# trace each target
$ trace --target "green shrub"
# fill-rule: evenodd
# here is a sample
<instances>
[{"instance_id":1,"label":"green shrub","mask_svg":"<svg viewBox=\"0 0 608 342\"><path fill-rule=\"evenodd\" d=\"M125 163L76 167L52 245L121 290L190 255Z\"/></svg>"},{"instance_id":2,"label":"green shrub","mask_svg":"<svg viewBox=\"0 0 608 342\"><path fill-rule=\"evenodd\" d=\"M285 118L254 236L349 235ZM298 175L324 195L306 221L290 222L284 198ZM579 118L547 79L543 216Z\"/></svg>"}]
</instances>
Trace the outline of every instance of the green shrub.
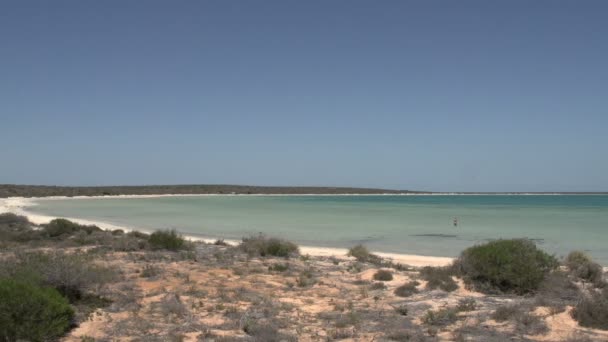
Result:
<instances>
[{"instance_id":1,"label":"green shrub","mask_svg":"<svg viewBox=\"0 0 608 342\"><path fill-rule=\"evenodd\" d=\"M497 307L495 311L491 314L491 318L498 322L501 322L509 320L522 314L527 310L519 303L510 303L508 304L504 304Z\"/></svg>"},{"instance_id":2,"label":"green shrub","mask_svg":"<svg viewBox=\"0 0 608 342\"><path fill-rule=\"evenodd\" d=\"M164 249L168 250L175 251L186 248L186 240L176 230L172 229L170 230L160 230L156 231L150 235L149 239L149 243L152 249Z\"/></svg>"},{"instance_id":3,"label":"green shrub","mask_svg":"<svg viewBox=\"0 0 608 342\"><path fill-rule=\"evenodd\" d=\"M96 231L102 231L99 227L91 225L83 225L70 221L66 219L58 218L60 219L55 219L43 226L43 230L48 236L53 238L72 235L77 232L83 231L89 234Z\"/></svg>"},{"instance_id":4,"label":"green shrub","mask_svg":"<svg viewBox=\"0 0 608 342\"><path fill-rule=\"evenodd\" d=\"M479 291L487 293L507 293L524 294L536 290L546 275L558 266L557 260L552 256L537 248L532 241L525 239L514 239L510 240L498 240L471 247L463 251L456 263L456 267L461 273L466 283Z\"/></svg>"},{"instance_id":5,"label":"green shrub","mask_svg":"<svg viewBox=\"0 0 608 342\"><path fill-rule=\"evenodd\" d=\"M374 264L379 264L382 262L382 258L374 254L370 253L368 249L364 245L359 244L349 249L347 256L354 257L357 261L362 262L366 262Z\"/></svg>"},{"instance_id":6,"label":"green shrub","mask_svg":"<svg viewBox=\"0 0 608 342\"><path fill-rule=\"evenodd\" d=\"M565 260L565 264L574 276L583 280L590 282L599 287L603 285L603 271L602 266L596 263L585 253L580 251L574 251L569 253Z\"/></svg>"},{"instance_id":7,"label":"green shrub","mask_svg":"<svg viewBox=\"0 0 608 342\"><path fill-rule=\"evenodd\" d=\"M117 273L112 269L100 266L92 263L90 255L82 253L64 253L60 251L45 253L41 252L23 253L17 253L14 258L10 259L11 268L4 272L13 278L25 280L38 283L45 286L53 287L70 300L73 301L79 300L86 292L94 290L107 283L117 278Z\"/></svg>"},{"instance_id":8,"label":"green shrub","mask_svg":"<svg viewBox=\"0 0 608 342\"><path fill-rule=\"evenodd\" d=\"M578 321L581 326L594 328L608 330L608 288L605 288L601 291L593 291L588 295L581 298L572 312L573 318Z\"/></svg>"},{"instance_id":9,"label":"green shrub","mask_svg":"<svg viewBox=\"0 0 608 342\"><path fill-rule=\"evenodd\" d=\"M140 274L141 277L146 278L150 278L158 276L161 272L161 269L153 265L147 264L146 264L142 270Z\"/></svg>"},{"instance_id":10,"label":"green shrub","mask_svg":"<svg viewBox=\"0 0 608 342\"><path fill-rule=\"evenodd\" d=\"M39 240L41 237L39 232L32 229L33 224L31 224L27 218L23 216L16 215L12 213L2 213L0 216L0 241L7 241L24 242L34 240Z\"/></svg>"},{"instance_id":11,"label":"green shrub","mask_svg":"<svg viewBox=\"0 0 608 342\"><path fill-rule=\"evenodd\" d=\"M11 213L2 213L0 216L0 230L13 230L18 231L30 228L31 224L27 218L28 217L18 215Z\"/></svg>"},{"instance_id":12,"label":"green shrub","mask_svg":"<svg viewBox=\"0 0 608 342\"><path fill-rule=\"evenodd\" d=\"M0 340L7 341L27 340L32 341L45 341L57 338L64 334L70 326L74 313L67 301L55 289L39 287L30 283L18 281L13 279L0 279Z\"/></svg>"},{"instance_id":13,"label":"green shrub","mask_svg":"<svg viewBox=\"0 0 608 342\"><path fill-rule=\"evenodd\" d=\"M150 235L142 232L136 231L131 231L126 234L126 235L134 238L145 240L147 241L149 239Z\"/></svg>"},{"instance_id":14,"label":"green shrub","mask_svg":"<svg viewBox=\"0 0 608 342\"><path fill-rule=\"evenodd\" d=\"M298 255L299 249L297 245L289 241L276 238L269 238L262 234L261 234L247 238L243 238L239 248L247 253L246 254L265 257L266 256L289 257L293 255Z\"/></svg>"},{"instance_id":15,"label":"green shrub","mask_svg":"<svg viewBox=\"0 0 608 342\"><path fill-rule=\"evenodd\" d=\"M444 291L449 292L456 290L459 287L452 277L454 273L453 267L432 267L428 266L424 267L420 270L420 274L423 279L427 281L426 288L431 290L434 289L439 288Z\"/></svg>"},{"instance_id":16,"label":"green shrub","mask_svg":"<svg viewBox=\"0 0 608 342\"><path fill-rule=\"evenodd\" d=\"M416 286L420 283L416 281L412 281L404 284L398 287L394 290L394 294L397 296L402 297L408 297L419 292Z\"/></svg>"},{"instance_id":17,"label":"green shrub","mask_svg":"<svg viewBox=\"0 0 608 342\"><path fill-rule=\"evenodd\" d=\"M379 270L373 275L373 279L375 280L382 281L391 281L393 278L393 276L391 272L387 270Z\"/></svg>"}]
</instances>

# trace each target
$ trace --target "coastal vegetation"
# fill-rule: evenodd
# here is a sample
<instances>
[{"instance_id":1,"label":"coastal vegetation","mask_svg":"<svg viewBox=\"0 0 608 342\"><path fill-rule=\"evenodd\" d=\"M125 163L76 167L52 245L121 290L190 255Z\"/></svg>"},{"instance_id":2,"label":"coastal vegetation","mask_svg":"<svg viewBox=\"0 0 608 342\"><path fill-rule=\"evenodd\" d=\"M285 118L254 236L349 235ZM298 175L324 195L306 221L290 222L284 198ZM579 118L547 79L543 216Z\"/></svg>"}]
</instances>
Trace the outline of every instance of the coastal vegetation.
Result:
<instances>
[{"instance_id":1,"label":"coastal vegetation","mask_svg":"<svg viewBox=\"0 0 608 342\"><path fill-rule=\"evenodd\" d=\"M178 233L174 228L170 230L161 230L153 232L149 237L148 241L150 245L153 249L164 249L173 251L177 251L186 248L187 242L182 235Z\"/></svg>"},{"instance_id":2,"label":"coastal vegetation","mask_svg":"<svg viewBox=\"0 0 608 342\"><path fill-rule=\"evenodd\" d=\"M393 276L391 271L382 269L376 272L373 277L374 280L383 281L389 281L393 280Z\"/></svg>"},{"instance_id":3,"label":"coastal vegetation","mask_svg":"<svg viewBox=\"0 0 608 342\"><path fill-rule=\"evenodd\" d=\"M248 254L252 256L259 256L263 257L268 256L283 257L287 258L299 254L299 249L297 245L289 241L276 238L269 238L262 234L243 238L239 247Z\"/></svg>"},{"instance_id":4,"label":"coastal vegetation","mask_svg":"<svg viewBox=\"0 0 608 342\"><path fill-rule=\"evenodd\" d=\"M419 341L462 340L535 340L568 341L600 340L608 338L608 289L603 268L582 252L573 252L561 261L545 253L528 240L496 240L467 249L450 266L418 268L399 264L371 252L363 245L354 246L346 256L320 257L299 255L297 245L287 240L262 235L246 236L238 246L188 241L176 230L163 230L152 233L109 231L60 219L45 225L33 225L25 217L0 213L0 340L64 340L91 341L139 339L144 340L289 341L304 340ZM495 271L499 267L512 277L506 281ZM525 256L531 265L521 266ZM565 325L571 328L563 335Z\"/></svg>"},{"instance_id":5,"label":"coastal vegetation","mask_svg":"<svg viewBox=\"0 0 608 342\"><path fill-rule=\"evenodd\" d=\"M55 339L63 335L71 324L74 314L67 299L61 296L59 292L52 288L35 285L29 282L4 277L0 282L0 341L42 341Z\"/></svg>"},{"instance_id":6,"label":"coastal vegetation","mask_svg":"<svg viewBox=\"0 0 608 342\"><path fill-rule=\"evenodd\" d=\"M366 188L332 187L288 187L233 185L212 184L208 185L201 184L185 185L157 185L135 186L109 186L87 187L50 186L26 185L0 184L0 198L13 197L18 197L81 196L105 196L128 195L174 195L185 194L189 195L200 194L377 194L424 193L405 190L397 190Z\"/></svg>"},{"instance_id":7,"label":"coastal vegetation","mask_svg":"<svg viewBox=\"0 0 608 342\"><path fill-rule=\"evenodd\" d=\"M559 263L556 258L539 249L532 241L524 239L514 239L510 240L498 240L471 247L462 252L455 265L456 269L462 276L466 284L480 292L489 293L513 293L522 295L536 290L547 274L558 267Z\"/></svg>"}]
</instances>

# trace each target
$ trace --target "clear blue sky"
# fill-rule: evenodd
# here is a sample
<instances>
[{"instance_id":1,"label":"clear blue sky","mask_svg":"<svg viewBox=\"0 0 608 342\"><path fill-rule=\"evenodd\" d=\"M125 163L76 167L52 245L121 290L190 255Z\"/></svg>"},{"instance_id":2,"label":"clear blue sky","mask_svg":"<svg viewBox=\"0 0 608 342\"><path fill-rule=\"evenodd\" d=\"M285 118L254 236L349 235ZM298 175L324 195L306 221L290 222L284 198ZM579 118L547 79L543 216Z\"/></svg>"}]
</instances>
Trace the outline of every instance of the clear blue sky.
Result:
<instances>
[{"instance_id":1,"label":"clear blue sky","mask_svg":"<svg viewBox=\"0 0 608 342\"><path fill-rule=\"evenodd\" d=\"M75 1L1 1L0 11L0 183L80 185L208 183L363 186L444 191L608 191L608 1Z\"/></svg>"}]
</instances>

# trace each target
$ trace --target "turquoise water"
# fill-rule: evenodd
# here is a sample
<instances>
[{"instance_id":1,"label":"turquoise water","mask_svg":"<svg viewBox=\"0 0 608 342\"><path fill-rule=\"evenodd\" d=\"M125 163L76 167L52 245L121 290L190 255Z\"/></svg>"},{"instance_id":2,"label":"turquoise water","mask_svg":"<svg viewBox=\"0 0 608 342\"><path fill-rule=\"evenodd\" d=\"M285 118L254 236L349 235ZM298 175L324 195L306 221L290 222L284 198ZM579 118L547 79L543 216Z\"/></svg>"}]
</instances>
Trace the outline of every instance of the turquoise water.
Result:
<instances>
[{"instance_id":1,"label":"turquoise water","mask_svg":"<svg viewBox=\"0 0 608 342\"><path fill-rule=\"evenodd\" d=\"M385 196L216 196L168 197L137 199L89 199L43 200L30 209L34 212L55 216L80 218L148 229L175 228L184 233L216 238L236 239L259 232L291 239L303 245L334 247L348 247L362 242L375 251L438 256L456 256L464 248L489 239L526 237L534 240L545 249L561 257L574 248L587 251L604 265L608 265L608 195L562 195L540 196L533 195L465 196ZM458 217L458 227L453 226L453 217Z\"/></svg>"}]
</instances>

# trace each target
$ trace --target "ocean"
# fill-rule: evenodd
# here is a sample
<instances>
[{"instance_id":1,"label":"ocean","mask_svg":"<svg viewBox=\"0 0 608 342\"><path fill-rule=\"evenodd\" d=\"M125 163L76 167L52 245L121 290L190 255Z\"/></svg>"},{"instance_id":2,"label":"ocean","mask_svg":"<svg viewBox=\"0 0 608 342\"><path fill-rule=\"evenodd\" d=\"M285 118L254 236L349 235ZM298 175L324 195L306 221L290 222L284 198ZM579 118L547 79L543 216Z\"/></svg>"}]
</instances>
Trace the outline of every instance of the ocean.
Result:
<instances>
[{"instance_id":1,"label":"ocean","mask_svg":"<svg viewBox=\"0 0 608 342\"><path fill-rule=\"evenodd\" d=\"M106 198L38 200L27 210L34 213L53 216L85 219L147 230L174 228L185 234L213 238L236 239L259 233L286 238L307 246L348 248L361 242L373 251L407 254L454 257L467 247L492 239L505 238L528 238L534 240L541 248L560 257L575 249L586 251L603 265L608 265L608 195L448 195L298 196L237 196L187 196L144 198Z\"/></svg>"}]
</instances>

